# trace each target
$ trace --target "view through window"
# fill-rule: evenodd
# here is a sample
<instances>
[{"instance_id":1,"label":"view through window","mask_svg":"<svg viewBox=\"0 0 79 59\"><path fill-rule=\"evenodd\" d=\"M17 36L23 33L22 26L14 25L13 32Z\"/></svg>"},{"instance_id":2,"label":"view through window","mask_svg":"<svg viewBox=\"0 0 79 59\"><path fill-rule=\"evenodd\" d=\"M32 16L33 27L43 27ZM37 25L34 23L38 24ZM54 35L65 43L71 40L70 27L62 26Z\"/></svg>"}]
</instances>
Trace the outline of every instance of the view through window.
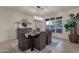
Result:
<instances>
[{"instance_id":1,"label":"view through window","mask_svg":"<svg viewBox=\"0 0 79 59\"><path fill-rule=\"evenodd\" d=\"M50 18L46 19L46 29L50 29L52 32L57 33L62 33L62 17L57 17L55 18Z\"/></svg>"}]
</instances>

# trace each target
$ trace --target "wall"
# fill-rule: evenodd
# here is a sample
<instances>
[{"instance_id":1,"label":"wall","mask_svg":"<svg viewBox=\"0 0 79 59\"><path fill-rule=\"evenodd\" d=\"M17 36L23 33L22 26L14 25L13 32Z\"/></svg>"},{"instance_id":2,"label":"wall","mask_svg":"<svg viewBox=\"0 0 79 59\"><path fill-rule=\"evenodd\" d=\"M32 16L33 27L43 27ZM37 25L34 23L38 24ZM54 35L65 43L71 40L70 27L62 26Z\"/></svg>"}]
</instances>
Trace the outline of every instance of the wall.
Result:
<instances>
[{"instance_id":1,"label":"wall","mask_svg":"<svg viewBox=\"0 0 79 59\"><path fill-rule=\"evenodd\" d=\"M54 37L63 38L63 39L70 39L68 38L68 34L70 33L65 31L64 24L66 23L67 19L69 19L69 16L72 13L76 14L77 12L79 12L79 8L76 9L68 10L67 11L58 12L58 13L56 13L56 15L54 17L57 17L57 16L62 16L63 18L62 18L62 28L63 30L62 31L64 32L60 34L60 33L52 33L52 36L54 36ZM78 29L78 33L79 33L79 29ZM53 17L53 14L52 17ZM78 25L79 26L79 25ZM79 28L79 27L78 27Z\"/></svg>"},{"instance_id":2,"label":"wall","mask_svg":"<svg viewBox=\"0 0 79 59\"><path fill-rule=\"evenodd\" d=\"M62 30L63 28L63 33L61 34L55 33L54 35L61 38L68 39L69 39L68 36L69 32L66 32L64 26L64 25L69 18L69 16L72 12L73 13L75 14L79 12L79 8L75 9L74 9L61 12L57 13L57 16L63 16L62 23L63 25Z\"/></svg>"},{"instance_id":3,"label":"wall","mask_svg":"<svg viewBox=\"0 0 79 59\"><path fill-rule=\"evenodd\" d=\"M15 24L16 26L15 22L24 18L27 19L28 19L29 23L30 22L32 22L33 28L34 30L35 26L34 28L35 25L33 21L33 18L30 14L30 16L26 14L26 15L22 13L14 11L4 8L1 8L0 6L0 41L11 40L12 39L16 39L16 29ZM32 21L30 21L30 20L31 20Z\"/></svg>"},{"instance_id":4,"label":"wall","mask_svg":"<svg viewBox=\"0 0 79 59\"><path fill-rule=\"evenodd\" d=\"M78 22L77 29L77 33L79 36L79 24Z\"/></svg>"},{"instance_id":5,"label":"wall","mask_svg":"<svg viewBox=\"0 0 79 59\"><path fill-rule=\"evenodd\" d=\"M28 21L32 23L33 29L36 29L36 23L34 21L33 15L24 14L20 12L15 11L4 8L1 8L0 6L0 41L11 40L12 39L16 39L16 29L15 24L16 26L15 22L24 18L27 19L28 19ZM63 28L62 26L63 32L62 34L55 33L52 33L52 37L53 36L61 38L68 39L68 36L69 32L66 32L64 27L64 23L65 24L67 19L69 18L69 14L74 13L75 13L79 12L79 8L77 9L69 10L61 12L55 13L53 13L49 15L45 15L44 18L55 17L59 16L63 16L62 22L63 20L62 24L63 22ZM45 30L45 20L41 23L39 23L41 28L41 30ZM78 32L79 34L79 29ZM79 28L79 27L78 26L78 28Z\"/></svg>"},{"instance_id":6,"label":"wall","mask_svg":"<svg viewBox=\"0 0 79 59\"><path fill-rule=\"evenodd\" d=\"M64 26L64 25L69 17L69 12L67 11L63 11L65 12L61 12L57 13L56 17L60 16L64 17L62 19L62 33L53 33L51 34L55 37L66 39L68 39L68 36L69 32L66 32Z\"/></svg>"}]
</instances>

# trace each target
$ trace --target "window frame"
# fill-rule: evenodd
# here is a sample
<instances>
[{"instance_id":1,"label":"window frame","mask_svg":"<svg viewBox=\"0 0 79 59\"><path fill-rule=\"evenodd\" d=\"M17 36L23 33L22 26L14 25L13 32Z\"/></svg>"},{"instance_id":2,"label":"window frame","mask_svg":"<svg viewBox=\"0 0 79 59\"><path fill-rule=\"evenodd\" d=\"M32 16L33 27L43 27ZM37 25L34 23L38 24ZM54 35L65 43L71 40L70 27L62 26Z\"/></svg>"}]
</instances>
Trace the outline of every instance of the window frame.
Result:
<instances>
[{"instance_id":1,"label":"window frame","mask_svg":"<svg viewBox=\"0 0 79 59\"><path fill-rule=\"evenodd\" d=\"M48 28L45 29L55 30L51 32L56 33L62 33L62 17L57 17L55 18L48 18L49 20L45 20L45 23L47 22L46 21L49 21L49 22ZM57 28L56 25L57 27L56 22L56 20L60 20L61 22L60 26L61 24L61 26ZM50 27L53 26L49 23L51 23L50 20L51 22L53 19L55 23L54 28ZM46 24L45 25L48 26ZM57 31L57 29L58 29L58 30ZM60 30L60 31L59 32L59 30Z\"/></svg>"}]
</instances>

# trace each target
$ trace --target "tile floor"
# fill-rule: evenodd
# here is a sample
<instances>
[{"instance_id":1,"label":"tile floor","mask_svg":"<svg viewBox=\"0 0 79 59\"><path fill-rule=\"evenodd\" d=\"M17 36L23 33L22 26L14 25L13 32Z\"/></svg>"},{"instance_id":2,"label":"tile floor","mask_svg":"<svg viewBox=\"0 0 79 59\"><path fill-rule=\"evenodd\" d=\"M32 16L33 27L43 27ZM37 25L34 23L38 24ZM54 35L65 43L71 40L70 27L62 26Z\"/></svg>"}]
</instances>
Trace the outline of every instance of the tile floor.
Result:
<instances>
[{"instance_id":1,"label":"tile floor","mask_svg":"<svg viewBox=\"0 0 79 59\"><path fill-rule=\"evenodd\" d=\"M18 42L17 44L18 41L16 40L12 40L4 42L1 42L0 45L0 53L79 53L79 44L76 44L72 43L68 40L62 39L52 38L52 43L51 44L46 46L45 48L40 51L39 51L36 49L33 50L35 51L31 51L30 49L23 52L20 51L17 46Z\"/></svg>"}]
</instances>

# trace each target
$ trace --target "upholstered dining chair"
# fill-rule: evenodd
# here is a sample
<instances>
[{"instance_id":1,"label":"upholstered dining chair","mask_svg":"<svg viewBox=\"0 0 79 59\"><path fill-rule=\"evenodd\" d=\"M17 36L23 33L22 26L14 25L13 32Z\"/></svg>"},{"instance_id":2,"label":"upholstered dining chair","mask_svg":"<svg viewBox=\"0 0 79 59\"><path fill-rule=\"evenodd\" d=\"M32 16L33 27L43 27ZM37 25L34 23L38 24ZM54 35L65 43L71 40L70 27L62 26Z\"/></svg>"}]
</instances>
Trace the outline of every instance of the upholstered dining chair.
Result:
<instances>
[{"instance_id":1,"label":"upholstered dining chair","mask_svg":"<svg viewBox=\"0 0 79 59\"><path fill-rule=\"evenodd\" d=\"M43 50L41 49L45 48L46 44L46 32L41 32L39 36L38 37L34 39L34 47L39 50Z\"/></svg>"},{"instance_id":2,"label":"upholstered dining chair","mask_svg":"<svg viewBox=\"0 0 79 59\"><path fill-rule=\"evenodd\" d=\"M47 45L51 44L51 43L52 31L50 30L46 30L46 43Z\"/></svg>"},{"instance_id":3,"label":"upholstered dining chair","mask_svg":"<svg viewBox=\"0 0 79 59\"><path fill-rule=\"evenodd\" d=\"M30 46L29 42L30 44L30 39L25 37L25 33L27 33L27 29L17 29L17 33L18 43L18 48L22 51L24 51L30 48L30 47L29 44Z\"/></svg>"}]
</instances>

